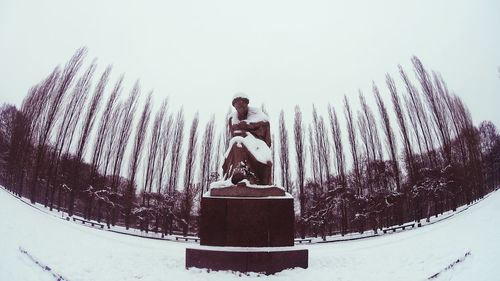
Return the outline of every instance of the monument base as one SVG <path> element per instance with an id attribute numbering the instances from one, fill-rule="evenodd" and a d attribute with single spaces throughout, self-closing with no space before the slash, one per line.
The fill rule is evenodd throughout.
<path id="1" fill-rule="evenodd" d="M 214 247 L 213 249 L 205 248 L 186 248 L 186 268 L 194 267 L 197 268 L 204 268 L 212 270 L 228 270 L 241 272 L 245 273 L 250 272 L 263 273 L 267 275 L 276 273 L 286 269 L 297 268 L 308 268 L 308 249 L 279 248 L 273 249 L 260 249 L 256 248 L 240 249 L 221 249 L 221 247 Z"/>
<path id="2" fill-rule="evenodd" d="M 279 196 L 285 196 L 285 192 L 284 189 L 276 186 L 271 186 L 257 187 L 247 186 L 243 184 L 240 184 L 227 187 L 211 188 L 209 192 L 210 196 L 229 197 L 258 197 Z"/>
<path id="3" fill-rule="evenodd" d="M 294 245 L 294 211 L 293 198 L 289 193 L 285 196 L 267 197 L 216 197 L 205 194 L 201 201 L 200 236 L 200 244 L 207 246 L 254 247 L 281 247 Z"/>

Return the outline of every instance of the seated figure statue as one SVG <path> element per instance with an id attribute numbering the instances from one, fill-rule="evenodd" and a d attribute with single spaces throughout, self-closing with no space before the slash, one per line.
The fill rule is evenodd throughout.
<path id="1" fill-rule="evenodd" d="M 248 106 L 249 100 L 247 96 L 243 94 L 236 94 L 233 99 L 232 104 L 235 110 L 228 118 L 228 124 L 231 137 L 228 148 L 225 154 L 225 159 L 222 167 L 224 180 L 230 180 L 234 185 L 246 179 L 250 184 L 259 185 L 271 185 L 272 162 L 270 127 L 267 115 L 260 110 L 256 108 Z"/>

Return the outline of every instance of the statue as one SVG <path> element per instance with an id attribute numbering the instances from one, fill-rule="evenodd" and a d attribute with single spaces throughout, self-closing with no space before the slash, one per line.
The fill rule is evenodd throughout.
<path id="1" fill-rule="evenodd" d="M 211 184 L 209 191 L 203 194 L 200 204 L 199 234 L 201 247 L 186 248 L 186 269 L 191 267 L 246 272 L 263 272 L 271 274 L 287 269 L 299 267 L 308 268 L 308 249 L 294 249 L 294 225 L 295 217 L 293 196 L 280 187 L 271 184 L 272 161 L 269 117 L 260 110 L 248 106 L 249 98 L 242 94 L 236 94 L 233 99 L 232 104 L 235 110 L 228 118 L 228 129 L 231 135 L 223 165 L 223 180 Z"/>
<path id="2" fill-rule="evenodd" d="M 232 184 L 247 183 L 254 185 L 271 185 L 272 162 L 270 127 L 268 116 L 258 109 L 253 107 L 248 107 L 249 101 L 247 96 L 243 94 L 236 94 L 233 98 L 232 104 L 235 110 L 228 118 L 228 127 L 231 137 L 228 148 L 225 154 L 225 159 L 222 167 L 224 180 L 230 180 Z"/>

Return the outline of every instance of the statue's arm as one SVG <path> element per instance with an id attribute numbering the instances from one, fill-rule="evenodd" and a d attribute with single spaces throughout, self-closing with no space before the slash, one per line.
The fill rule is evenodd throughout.
<path id="1" fill-rule="evenodd" d="M 248 123 L 244 122 L 245 121 L 234 124 L 232 124 L 232 118 L 230 118 L 228 124 L 228 128 L 232 137 L 239 136 L 245 137 L 247 132 L 249 131 Z"/>
<path id="2" fill-rule="evenodd" d="M 262 122 L 248 124 L 248 131 L 252 133 L 255 137 L 263 141 L 270 147 L 271 145 L 270 128 L 270 126 L 269 122 L 265 121 L 260 121 Z"/>
<path id="3" fill-rule="evenodd" d="M 232 120 L 230 117 L 228 124 L 230 132 L 232 137 L 239 136 L 245 137 L 248 132 L 255 136 L 256 138 L 260 139 L 266 143 L 270 148 L 271 144 L 270 126 L 269 122 L 265 121 L 254 123 L 248 123 L 244 121 L 234 124 L 232 124 Z"/>

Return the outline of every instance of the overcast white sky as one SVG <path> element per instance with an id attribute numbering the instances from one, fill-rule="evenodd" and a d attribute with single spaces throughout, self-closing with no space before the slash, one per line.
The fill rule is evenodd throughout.
<path id="1" fill-rule="evenodd" d="M 0 101 L 19 105 L 28 89 L 47 75 L 56 65 L 65 63 L 78 47 L 87 46 L 89 50 L 88 61 L 97 56 L 101 69 L 108 64 L 114 64 L 114 78 L 123 72 L 129 86 L 137 79 L 141 80 L 143 92 L 154 89 L 154 98 L 157 104 L 166 96 L 170 96 L 173 106 L 183 105 L 188 116 L 198 110 L 203 118 L 216 111 L 222 117 L 226 112 L 233 94 L 238 91 L 248 93 L 254 105 L 265 104 L 275 124 L 279 110 L 283 108 L 291 117 L 293 106 L 299 103 L 306 111 L 315 102 L 321 109 L 330 101 L 341 111 L 342 96 L 347 93 L 357 105 L 357 91 L 361 88 L 370 99 L 372 79 L 379 85 L 383 94 L 388 95 L 383 79 L 386 72 L 397 75 L 397 65 L 401 64 L 410 72 L 410 56 L 418 55 L 427 68 L 440 71 L 451 89 L 461 97 L 469 107 L 476 124 L 483 120 L 491 120 L 500 127 L 500 73 L 500 0 L 454 1 L 425 0 L 421 1 L 311 1 L 229 0 L 207 1 L 147 1 L 99 0 L 77 1 L 60 0 L 44 1 L 0 0 Z"/>

